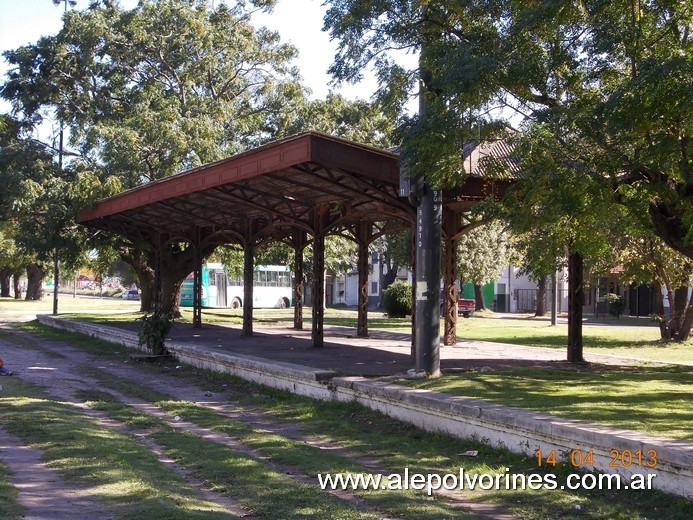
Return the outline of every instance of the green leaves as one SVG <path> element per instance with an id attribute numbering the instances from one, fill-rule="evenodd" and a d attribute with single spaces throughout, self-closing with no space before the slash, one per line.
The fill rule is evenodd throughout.
<path id="1" fill-rule="evenodd" d="M 213 10 L 205 3 L 175 2 L 143 2 L 130 12 L 110 4 L 94 4 L 84 11 L 72 11 L 66 15 L 64 27 L 59 34 L 12 53 L 10 61 L 15 67 L 3 89 L 3 96 L 13 100 L 29 117 L 48 105 L 55 107 L 71 131 L 71 144 L 83 154 L 97 156 L 105 169 L 123 177 L 123 187 L 130 187 L 235 153 L 268 137 L 260 137 L 265 117 L 292 96 L 300 94 L 300 89 L 282 88 L 295 83 L 295 72 L 289 64 L 297 52 L 292 46 L 280 43 L 277 34 L 264 30 L 255 31 L 247 22 L 251 3 L 239 2 L 231 7 L 222 4 Z M 274 1 L 251 2 L 262 8 L 270 8 Z M 282 100 L 276 98 L 277 92 L 285 94 Z"/>
<path id="2" fill-rule="evenodd" d="M 582 220 L 589 197 L 608 198 L 640 216 L 644 199 L 652 228 L 667 244 L 693 259 L 691 136 L 693 121 L 693 59 L 690 28 L 693 21 L 693 11 L 687 2 L 581 2 L 505 0 L 450 2 L 358 0 L 329 0 L 325 26 L 341 44 L 331 70 L 338 80 L 354 80 L 366 66 L 376 66 L 381 84 L 377 94 L 391 106 L 401 106 L 405 98 L 412 95 L 412 76 L 421 74 L 434 99 L 426 117 L 407 119 L 398 134 L 413 171 L 425 174 L 433 185 L 459 182 L 463 176 L 454 156 L 454 144 L 469 136 L 472 121 L 484 140 L 502 123 L 530 132 L 533 145 L 523 150 L 525 167 L 548 177 L 542 187 L 547 198 L 555 199 L 554 210 L 545 205 L 544 211 L 563 212 L 571 230 Z M 394 64 L 390 51 L 398 47 L 421 51 L 420 66 L 406 69 Z M 617 189 L 624 184 L 633 188 L 628 198 Z M 563 182 L 550 182 L 560 170 Z M 583 181 L 590 185 L 586 192 L 580 187 Z"/>
<path id="3" fill-rule="evenodd" d="M 467 283 L 471 283 L 475 285 L 482 285 L 494 281 L 500 277 L 503 269 L 512 263 L 511 257 L 513 256 L 512 245 L 507 231 L 502 223 L 496 221 L 475 228 L 460 237 L 457 243 L 458 272 L 460 279 Z"/>

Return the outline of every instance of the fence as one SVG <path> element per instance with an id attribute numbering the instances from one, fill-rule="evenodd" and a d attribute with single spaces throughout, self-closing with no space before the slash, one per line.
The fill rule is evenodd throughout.
<path id="1" fill-rule="evenodd" d="M 517 301 L 517 312 L 527 313 L 536 311 L 536 306 L 538 290 L 536 289 L 516 289 Z M 565 303 L 568 293 L 567 289 L 558 289 L 558 301 L 557 312 L 567 311 L 567 306 Z M 546 309 L 547 311 L 551 309 L 552 294 L 550 289 L 546 291 Z"/>

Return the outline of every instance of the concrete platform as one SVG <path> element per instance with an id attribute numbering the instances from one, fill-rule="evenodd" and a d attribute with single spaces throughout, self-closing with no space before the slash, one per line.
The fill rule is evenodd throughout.
<path id="1" fill-rule="evenodd" d="M 194 329 L 188 324 L 175 324 L 169 336 L 173 342 L 201 345 L 217 350 L 255 356 L 333 371 L 342 376 L 386 376 L 405 372 L 414 366 L 411 354 L 411 334 L 395 332 L 371 331 L 369 338 L 357 337 L 355 328 L 338 326 L 324 326 L 324 347 L 317 349 L 312 347 L 310 328 L 298 330 L 289 327 L 254 325 L 253 337 L 241 337 L 241 326 L 204 324 L 201 329 Z M 551 367 L 572 366 L 566 362 L 566 349 L 541 348 L 501 343 L 461 340 L 454 346 L 440 346 L 441 370 L 449 372 L 481 368 L 486 366 L 499 368 L 518 367 Z M 588 353 L 585 360 L 594 363 L 625 365 L 637 363 L 635 359 Z"/>

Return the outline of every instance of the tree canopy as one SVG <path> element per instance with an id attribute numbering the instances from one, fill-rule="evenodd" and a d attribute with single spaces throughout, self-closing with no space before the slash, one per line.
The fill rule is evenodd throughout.
<path id="1" fill-rule="evenodd" d="M 372 103 L 348 101 L 335 94 L 324 100 L 308 101 L 299 73 L 292 63 L 297 51 L 293 46 L 281 42 L 277 33 L 250 25 L 252 11 L 272 7 L 272 0 L 221 2 L 215 6 L 204 0 L 142 0 L 134 9 L 126 10 L 113 0 L 92 2 L 86 10 L 65 12 L 61 31 L 4 54 L 11 67 L 0 93 L 13 104 L 15 117 L 9 119 L 25 133 L 14 132 L 13 147 L 31 147 L 34 154 L 25 173 L 15 168 L 2 173 L 14 189 L 1 194 L 10 204 L 50 216 L 52 221 L 25 220 L 26 238 L 46 241 L 43 253 L 75 243 L 74 258 L 78 257 L 85 245 L 98 246 L 84 238 L 85 230 L 73 224 L 75 217 L 85 205 L 115 190 L 132 188 L 309 128 L 384 146 L 388 145 L 392 124 Z M 142 309 L 152 304 L 148 286 L 153 286 L 150 245 L 108 240 L 99 245 L 117 248 L 139 275 L 143 290 Z M 185 244 L 172 244 L 165 252 L 174 278 L 181 279 L 192 270 L 193 254 Z M 39 143 L 31 134 L 32 127 L 51 119 L 67 136 L 66 146 L 58 145 L 58 132 L 50 142 Z M 176 292 L 176 280 L 165 280 L 162 286 Z M 175 293 L 165 301 L 176 302 Z"/>
<path id="2" fill-rule="evenodd" d="M 650 2 L 615 2 L 606 0 L 539 2 L 516 0 L 445 2 L 386 0 L 329 0 L 325 26 L 341 46 L 331 70 L 339 80 L 356 80 L 368 64 L 374 65 L 381 82 L 381 97 L 400 106 L 411 92 L 420 71 L 407 69 L 392 59 L 392 48 L 419 52 L 423 79 L 432 95 L 427 122 L 412 116 L 402 128 L 402 138 L 412 171 L 426 174 L 434 184 L 459 180 L 463 169 L 456 144 L 468 135 L 472 124 L 481 126 L 483 136 L 495 135 L 507 124 L 526 130 L 534 126 L 540 128 L 535 146 L 547 146 L 583 175 L 609 181 L 605 188 L 617 202 L 629 208 L 645 206 L 653 230 L 671 247 L 693 259 L 693 198 L 691 188 L 691 145 L 693 66 L 691 36 L 693 9 L 689 2 L 658 0 Z"/>
<path id="3" fill-rule="evenodd" d="M 231 8 L 222 2 L 212 10 L 206 2 L 143 1 L 133 10 L 124 10 L 115 2 L 93 3 L 87 10 L 66 12 L 63 29 L 57 35 L 41 38 L 37 43 L 4 53 L 12 68 L 1 93 L 28 117 L 39 118 L 43 109 L 54 109 L 58 117 L 70 130 L 70 144 L 82 159 L 101 164 L 104 170 L 119 175 L 124 187 L 131 187 L 233 154 L 268 138 L 262 134 L 268 113 L 278 112 L 302 97 L 298 73 L 289 63 L 296 54 L 295 47 L 279 42 L 279 34 L 250 26 L 245 2 L 237 2 Z"/>
<path id="4" fill-rule="evenodd" d="M 494 281 L 500 277 L 504 268 L 510 263 L 513 255 L 512 246 L 507 231 L 502 223 L 498 221 L 494 221 L 473 229 L 460 237 L 457 243 L 457 268 L 461 282 L 480 286 Z"/>

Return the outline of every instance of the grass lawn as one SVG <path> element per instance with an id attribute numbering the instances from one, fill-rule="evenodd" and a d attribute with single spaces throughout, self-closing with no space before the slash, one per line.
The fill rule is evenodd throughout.
<path id="1" fill-rule="evenodd" d="M 101 298 L 95 297 L 86 297 L 78 295 L 75 299 L 72 295 L 61 294 L 59 296 L 59 314 L 72 313 L 85 313 L 98 315 L 132 311 L 135 312 L 139 310 L 140 303 L 136 301 L 127 301 L 119 298 L 105 297 Z M 52 314 L 53 305 L 52 294 L 39 301 L 16 300 L 12 298 L 0 298 L 0 320 L 6 317 L 16 317 L 39 314 Z"/>
<path id="2" fill-rule="evenodd" d="M 181 478 L 161 464 L 151 452 L 127 435 L 98 425 L 96 421 L 56 398 L 49 397 L 37 387 L 18 378 L 7 381 L 0 402 L 0 417 L 4 428 L 16 435 L 32 447 L 42 450 L 44 461 L 50 466 L 59 470 L 67 480 L 89 488 L 89 492 L 101 498 L 114 518 L 171 518 L 172 503 L 181 514 L 177 518 L 228 518 L 215 504 L 208 502 Z M 12 500 L 0 501 L 0 513 L 3 518 L 24 518 L 17 503 Z M 5 476 L 0 471 L 0 490 L 9 487 Z"/>
<path id="3" fill-rule="evenodd" d="M 669 362 L 693 363 L 693 340 L 681 343 L 659 342 L 659 330 L 655 323 L 643 318 L 637 319 L 624 317 L 620 321 L 611 318 L 586 321 L 583 326 L 584 347 L 586 352 L 615 355 Z M 568 325 L 559 321 L 558 326 L 551 326 L 548 319 L 528 317 L 521 315 L 503 315 L 490 312 L 476 315 L 469 319 L 458 318 L 458 338 L 465 339 L 565 349 Z M 133 321 L 140 316 L 138 302 L 112 298 L 90 298 L 61 295 L 59 301 L 59 313 L 68 317 L 90 321 Z M 0 316 L 18 316 L 52 312 L 52 299 L 46 297 L 43 301 L 31 302 L 2 298 L 0 302 Z M 369 329 L 408 333 L 412 324 L 409 318 L 387 318 L 380 312 L 369 312 Z M 283 325 L 293 322 L 293 309 L 254 309 L 254 318 L 256 323 L 264 325 Z M 213 323 L 242 324 L 242 311 L 227 309 L 204 309 L 202 314 L 203 322 Z M 325 325 L 356 327 L 357 315 L 354 309 L 327 309 L 325 313 Z M 182 308 L 183 322 L 192 322 L 192 309 Z M 304 310 L 304 321 L 310 323 L 310 308 Z"/>
<path id="4" fill-rule="evenodd" d="M 578 371 L 529 369 L 525 368 L 488 372 L 473 372 L 448 375 L 434 379 L 397 381 L 401 384 L 486 400 L 514 407 L 530 409 L 557 416 L 639 431 L 655 435 L 693 441 L 693 416 L 691 412 L 690 397 L 693 393 L 693 372 L 686 367 L 658 367 L 646 366 L 628 367 L 596 366 Z"/>
<path id="5" fill-rule="evenodd" d="M 584 350 L 588 352 L 636 358 L 646 360 L 693 364 L 693 339 L 682 343 L 660 342 L 658 325 L 648 320 L 624 317 L 618 321 L 612 318 L 586 321 L 583 326 Z M 567 339 L 567 323 L 560 323 L 552 327 L 548 319 L 516 315 L 505 315 L 489 312 L 476 315 L 469 319 L 458 319 L 458 339 L 486 341 L 565 349 Z M 90 298 L 61 295 L 59 301 L 59 314 L 91 322 L 108 321 L 135 321 L 139 316 L 139 302 L 127 301 L 117 298 Z M 2 298 L 0 302 L 0 317 L 17 317 L 52 312 L 52 298 L 46 298 L 42 301 L 32 302 Z M 369 317 L 369 329 L 409 333 L 412 321 L 408 318 L 388 318 L 379 312 L 370 312 Z M 293 309 L 254 309 L 254 322 L 263 325 L 285 325 L 293 322 Z M 203 322 L 242 325 L 242 311 L 227 309 L 203 309 Z M 357 319 L 356 311 L 352 309 L 326 309 L 325 324 L 356 327 Z M 182 308 L 183 322 L 192 322 L 192 309 Z M 310 309 L 305 309 L 304 318 L 306 323 L 310 323 Z"/>
<path id="6" fill-rule="evenodd" d="M 658 325 L 648 320 L 624 318 L 620 320 L 611 319 L 588 321 L 583 324 L 584 351 L 589 352 L 672 362 L 693 363 L 693 340 L 681 343 L 661 342 Z M 557 326 L 551 326 L 548 319 L 505 315 L 501 318 L 493 317 L 493 313 L 458 322 L 458 337 L 464 339 L 519 344 L 540 347 L 566 348 L 567 324 L 559 322 Z"/>

